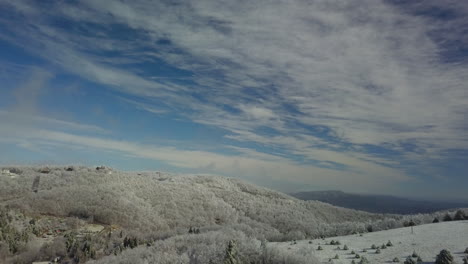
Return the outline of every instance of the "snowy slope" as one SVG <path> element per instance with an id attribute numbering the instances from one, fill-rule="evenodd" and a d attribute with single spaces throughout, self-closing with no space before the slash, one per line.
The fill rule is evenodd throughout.
<path id="1" fill-rule="evenodd" d="M 311 250 L 315 252 L 314 254 L 323 262 L 327 262 L 331 257 L 334 263 L 351 263 L 352 259 L 355 259 L 351 252 L 353 250 L 360 255 L 365 257 L 372 263 L 390 263 L 397 256 L 401 263 L 410 255 L 415 251 L 422 259 L 424 263 L 433 263 L 437 254 L 443 249 L 448 249 L 454 257 L 457 263 L 463 263 L 462 259 L 465 254 L 463 252 L 468 246 L 468 221 L 453 221 L 415 226 L 413 235 L 410 227 L 363 234 L 363 236 L 357 235 L 344 236 L 328 238 L 324 240 L 320 239 L 313 240 L 311 245 L 308 240 L 298 241 L 296 245 L 290 242 L 274 243 L 270 243 L 270 246 L 285 249 L 293 253 L 301 254 Z M 388 240 L 392 242 L 394 246 L 382 249 L 380 254 L 375 253 L 376 250 L 371 249 L 372 243 L 380 247 L 383 243 L 387 244 Z M 341 242 L 340 249 L 347 245 L 350 250 L 337 250 L 337 245 L 328 245 L 331 240 L 337 240 Z M 333 259 L 336 254 L 339 254 L 339 259 Z M 323 250 L 316 250 L 320 244 Z M 368 252 L 362 252 L 364 248 Z M 360 259 L 356 259 L 357 264 Z"/>

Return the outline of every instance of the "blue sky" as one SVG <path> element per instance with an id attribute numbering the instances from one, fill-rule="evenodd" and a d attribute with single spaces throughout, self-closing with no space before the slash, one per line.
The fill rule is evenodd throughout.
<path id="1" fill-rule="evenodd" d="M 173 172 L 214 174 L 241 178 L 257 184 L 287 192 L 311 190 L 338 189 L 351 192 L 378 193 L 437 199 L 468 200 L 468 138 L 467 134 L 468 98 L 468 4 L 464 1 L 391 1 L 361 0 L 354 2 L 337 0 L 239 1 L 153 1 L 145 0 L 123 1 L 112 0 L 52 1 L 0 0 L 0 164 L 63 164 L 106 165 L 125 170 L 159 170 Z"/>

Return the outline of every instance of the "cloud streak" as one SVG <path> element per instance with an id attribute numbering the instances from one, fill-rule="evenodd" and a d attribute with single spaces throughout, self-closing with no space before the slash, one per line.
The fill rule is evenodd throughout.
<path id="1" fill-rule="evenodd" d="M 394 1 L 361 0 L 358 4 L 339 1 L 245 1 L 239 2 L 203 0 L 194 2 L 137 0 L 130 2 L 108 0 L 38 5 L 34 2 L 20 0 L 2 5 L 15 11 L 17 16 L 27 17 L 22 23 L 0 20 L 15 34 L 2 31 L 1 38 L 16 44 L 66 70 L 130 98 L 126 102 L 135 107 L 158 115 L 168 113 L 225 131 L 225 139 L 241 144 L 250 143 L 266 148 L 285 164 L 295 163 L 293 167 L 286 166 L 292 173 L 280 170 L 306 182 L 307 166 L 313 165 L 316 174 L 341 175 L 328 177 L 328 183 L 338 179 L 344 173 L 358 177 L 382 177 L 402 181 L 414 177 L 407 171 L 435 161 L 449 160 L 451 151 L 468 149 L 466 131 L 468 66 L 460 52 L 460 60 L 448 52 L 454 50 L 453 42 L 466 43 L 467 39 L 461 34 L 444 31 L 454 25 L 458 33 L 466 22 L 467 6 L 453 1 L 443 8 L 457 13 L 449 20 L 426 11 L 443 6 L 438 2 L 398 4 Z M 151 152 L 150 158 L 158 158 L 178 167 L 193 166 L 193 161 L 211 169 L 209 161 L 202 161 L 190 152 L 177 153 L 188 156 L 185 160 L 172 161 Z M 231 159 L 216 157 L 216 172 L 235 171 Z M 173 68 L 175 76 L 163 71 L 147 70 L 161 66 Z M 65 27 L 55 21 L 64 21 L 81 26 Z M 125 144 L 120 146 L 128 152 L 139 152 Z M 91 141 L 58 135 L 72 141 Z M 99 141 L 97 145 L 106 148 L 107 143 Z M 162 110 L 151 105 L 164 105 Z M 250 168 L 252 175 L 260 171 Z M 250 155 L 244 148 L 242 155 Z M 445 46 L 444 40 L 451 42 Z"/>

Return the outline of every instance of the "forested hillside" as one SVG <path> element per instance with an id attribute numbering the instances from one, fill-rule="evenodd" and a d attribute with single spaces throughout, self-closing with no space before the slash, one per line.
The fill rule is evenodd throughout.
<path id="1" fill-rule="evenodd" d="M 229 241 L 235 241 L 238 257 L 254 261 L 269 254 L 270 264 L 283 253 L 268 253 L 261 245 L 260 240 L 277 241 L 340 235 L 399 227 L 410 218 L 401 216 L 373 214 L 337 207 L 317 201 L 302 201 L 282 193 L 254 186 L 239 180 L 215 176 L 191 175 L 173 175 L 157 172 L 119 172 L 106 167 L 90 168 L 83 167 L 49 168 L 16 167 L 4 169 L 0 177 L 0 200 L 9 221 L 4 220 L 9 230 L 17 230 L 0 244 L 0 258 L 9 259 L 16 258 L 16 263 L 26 263 L 32 259 L 49 259 L 55 255 L 78 263 L 111 255 L 118 259 L 121 254 L 132 258 L 145 247 L 146 256 L 157 259 L 159 263 L 205 263 L 222 260 Z M 23 239 L 16 250 L 5 250 L 21 233 L 31 232 L 29 239 Z M 89 229 L 91 225 L 99 225 L 99 232 L 91 232 L 81 235 L 76 230 Z M 434 216 L 418 216 L 418 222 L 430 222 Z M 43 248 L 61 244 L 62 250 L 48 251 Z M 50 234 L 50 229 L 57 229 L 56 233 Z"/>

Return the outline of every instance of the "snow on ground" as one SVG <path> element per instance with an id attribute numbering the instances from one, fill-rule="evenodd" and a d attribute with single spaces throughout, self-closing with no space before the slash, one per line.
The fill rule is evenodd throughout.
<path id="1" fill-rule="evenodd" d="M 291 242 L 270 243 L 269 246 L 281 248 L 290 252 L 300 254 L 309 250 L 315 251 L 316 257 L 323 262 L 328 262 L 331 257 L 334 264 L 343 263 L 349 264 L 354 258 L 357 264 L 360 261 L 351 254 L 352 249 L 358 254 L 367 258 L 372 263 L 392 263 L 393 258 L 398 257 L 401 264 L 410 255 L 415 251 L 422 259 L 424 263 L 433 263 L 437 254 L 443 249 L 448 249 L 452 254 L 457 263 L 463 263 L 462 259 L 466 254 L 463 253 L 468 246 L 468 221 L 453 221 L 415 226 L 413 235 L 410 227 L 401 228 L 390 230 L 368 233 L 361 235 L 353 235 L 328 238 L 324 239 L 307 240 L 297 241 L 297 245 Z M 386 243 L 390 240 L 394 246 L 381 249 L 381 254 L 375 254 L 376 250 L 371 249 L 372 243 L 379 247 Z M 329 245 L 331 240 L 340 241 L 340 246 L 341 250 L 336 249 L 338 245 Z M 348 246 L 349 250 L 343 250 L 344 245 Z M 323 250 L 316 250 L 320 244 Z M 339 259 L 333 259 L 338 253 Z M 368 252 L 363 252 L 364 248 Z M 308 243 L 312 240 L 312 244 Z"/>

